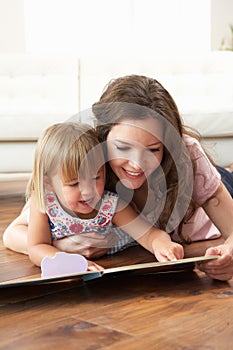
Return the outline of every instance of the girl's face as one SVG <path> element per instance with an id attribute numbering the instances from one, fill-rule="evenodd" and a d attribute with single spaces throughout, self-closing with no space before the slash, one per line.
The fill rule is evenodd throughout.
<path id="1" fill-rule="evenodd" d="M 87 173 L 85 177 L 75 179 L 71 181 L 63 184 L 59 175 L 53 176 L 51 180 L 52 189 L 55 193 L 60 203 L 64 209 L 72 214 L 76 213 L 75 214 L 82 218 L 84 218 L 94 212 L 102 196 L 104 191 L 105 181 L 105 171 L 103 166 L 97 173 L 92 175 Z"/>
<path id="2" fill-rule="evenodd" d="M 137 189 L 143 185 L 149 176 L 161 163 L 163 155 L 163 149 L 162 138 L 163 132 L 161 124 L 158 120 L 149 117 L 149 118 L 142 120 L 125 119 L 111 129 L 107 137 L 107 146 L 109 163 L 113 171 L 126 188 Z"/>

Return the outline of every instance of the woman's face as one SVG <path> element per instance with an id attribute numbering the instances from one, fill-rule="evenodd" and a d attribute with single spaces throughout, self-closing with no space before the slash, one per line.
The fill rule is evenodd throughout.
<path id="1" fill-rule="evenodd" d="M 161 124 L 157 119 L 149 118 L 142 120 L 135 120 L 128 118 L 126 118 L 117 125 L 113 126 L 107 137 L 107 146 L 109 163 L 113 171 L 126 188 L 139 189 L 145 182 L 149 176 L 161 163 L 163 155 L 163 148 L 162 139 L 163 132 Z"/>

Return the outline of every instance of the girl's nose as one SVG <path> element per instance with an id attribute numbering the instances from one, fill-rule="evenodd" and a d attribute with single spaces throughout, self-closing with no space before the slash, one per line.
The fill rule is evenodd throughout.
<path id="1" fill-rule="evenodd" d="M 93 193 L 93 184 L 91 182 L 87 181 L 83 182 L 81 182 L 80 185 L 80 191 L 82 195 L 83 196 L 87 197 L 91 194 Z"/>

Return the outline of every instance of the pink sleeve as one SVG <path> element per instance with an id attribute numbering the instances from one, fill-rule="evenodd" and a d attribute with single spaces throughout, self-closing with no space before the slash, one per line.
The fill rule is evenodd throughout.
<path id="1" fill-rule="evenodd" d="M 193 190 L 193 198 L 197 204 L 202 205 L 215 193 L 219 186 L 221 182 L 221 177 L 215 166 L 212 165 L 199 142 L 195 139 L 187 136 L 185 138 L 185 142 L 190 154 L 191 159 L 193 164 L 194 177 Z"/>

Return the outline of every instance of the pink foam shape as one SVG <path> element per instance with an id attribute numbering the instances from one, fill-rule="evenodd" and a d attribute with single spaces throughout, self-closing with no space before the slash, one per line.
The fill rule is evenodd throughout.
<path id="1" fill-rule="evenodd" d="M 63 252 L 57 252 L 54 257 L 47 257 L 47 256 L 42 260 L 41 267 L 41 276 L 42 278 L 46 278 L 66 275 L 69 274 L 75 274 L 87 271 L 88 267 L 88 263 L 86 259 L 82 255 L 78 254 L 70 254 Z"/>

